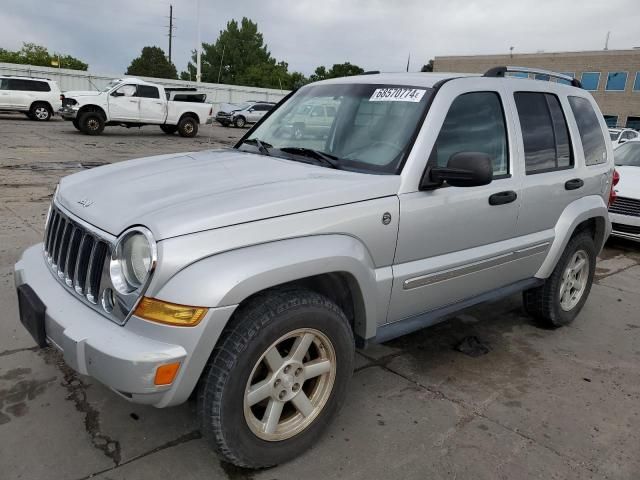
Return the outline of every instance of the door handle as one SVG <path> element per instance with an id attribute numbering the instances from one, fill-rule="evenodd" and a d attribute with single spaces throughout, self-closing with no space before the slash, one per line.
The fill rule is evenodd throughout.
<path id="1" fill-rule="evenodd" d="M 576 179 L 572 179 L 567 181 L 565 184 L 565 189 L 568 190 L 573 190 L 581 188 L 584 184 L 584 180 L 577 178 Z"/>
<path id="2" fill-rule="evenodd" d="M 138 100 L 129 100 L 129 102 L 134 103 L 138 103 Z"/>
<path id="3" fill-rule="evenodd" d="M 514 191 L 506 191 L 493 194 L 489 197 L 489 205 L 501 205 L 510 203 L 514 202 L 517 198 L 517 193 Z"/>

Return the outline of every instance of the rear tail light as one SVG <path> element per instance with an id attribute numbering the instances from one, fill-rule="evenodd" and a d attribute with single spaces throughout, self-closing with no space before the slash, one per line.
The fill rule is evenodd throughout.
<path id="1" fill-rule="evenodd" d="M 619 182 L 620 180 L 620 176 L 618 172 L 614 169 L 612 177 L 612 181 L 609 198 L 608 205 L 609 206 L 611 206 L 615 201 L 617 197 L 615 187 Z"/>

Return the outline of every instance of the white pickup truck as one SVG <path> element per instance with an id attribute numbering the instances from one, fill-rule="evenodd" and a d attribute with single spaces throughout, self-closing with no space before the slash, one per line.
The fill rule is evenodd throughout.
<path id="1" fill-rule="evenodd" d="M 196 137 L 200 123 L 212 123 L 212 105 L 202 101 L 205 97 L 197 95 L 198 101 L 178 101 L 168 100 L 169 95 L 163 86 L 134 78 L 114 79 L 101 91 L 69 91 L 61 95 L 62 105 L 59 113 L 63 119 L 73 122 L 75 128 L 88 135 L 98 135 L 108 126 L 139 127 L 145 125 L 158 125 L 167 134 L 173 134 L 177 131 L 182 137 Z"/>

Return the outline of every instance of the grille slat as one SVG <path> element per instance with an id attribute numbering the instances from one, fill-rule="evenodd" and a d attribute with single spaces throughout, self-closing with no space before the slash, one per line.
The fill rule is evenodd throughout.
<path id="1" fill-rule="evenodd" d="M 74 277 L 78 251 L 82 235 L 82 231 L 78 227 L 74 227 L 70 237 L 69 246 L 64 269 L 65 275 L 65 282 L 69 287 L 73 286 L 73 281 Z"/>
<path id="2" fill-rule="evenodd" d="M 54 244 L 52 252 L 52 262 L 55 267 L 59 266 L 58 265 L 59 254 L 61 242 L 65 226 L 66 226 L 66 222 L 64 218 L 60 217 L 55 234 L 54 240 Z"/>
<path id="3" fill-rule="evenodd" d="M 66 271 L 66 261 L 70 244 L 71 236 L 74 227 L 71 222 L 66 222 L 65 228 L 62 235 L 58 261 L 57 263 L 58 267 L 58 274 L 60 278 L 63 278 L 64 274 Z"/>
<path id="4" fill-rule="evenodd" d="M 94 239 L 90 234 L 85 234 L 83 237 L 78 256 L 74 278 L 74 288 L 77 293 L 81 295 L 84 295 L 86 291 L 85 286 L 86 284 L 87 272 L 89 265 L 90 256 L 93 249 Z"/>
<path id="5" fill-rule="evenodd" d="M 610 206 L 609 211 L 612 213 L 624 215 L 640 217 L 640 200 L 624 197 L 617 197 L 613 204 Z"/>
<path id="6" fill-rule="evenodd" d="M 89 265 L 85 284 L 86 288 L 86 298 L 92 303 L 97 303 L 100 284 L 100 279 L 102 275 L 102 271 L 107 249 L 106 245 L 103 241 L 95 240 L 92 249 L 89 259 Z"/>

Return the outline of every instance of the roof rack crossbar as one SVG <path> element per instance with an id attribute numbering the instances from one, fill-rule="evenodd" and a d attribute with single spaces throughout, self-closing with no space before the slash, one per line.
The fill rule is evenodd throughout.
<path id="1" fill-rule="evenodd" d="M 497 66 L 499 67 L 494 67 L 486 71 L 483 76 L 486 77 L 505 77 L 505 74 L 509 72 L 543 75 L 568 81 L 574 87 L 582 88 L 581 82 L 575 78 L 571 76 L 547 70 L 535 68 L 514 66 Z"/>

